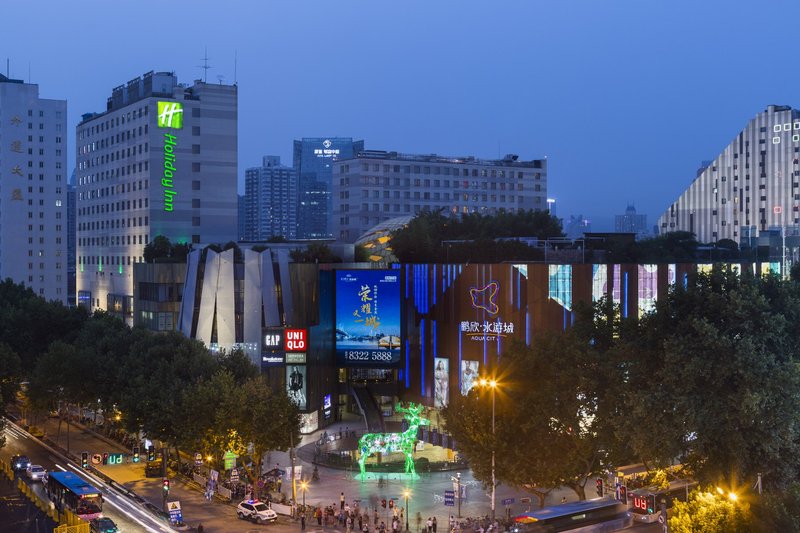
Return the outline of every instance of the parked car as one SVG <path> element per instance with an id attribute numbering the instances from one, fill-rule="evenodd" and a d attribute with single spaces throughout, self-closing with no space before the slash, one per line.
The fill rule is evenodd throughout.
<path id="1" fill-rule="evenodd" d="M 44 481 L 44 479 L 47 475 L 47 470 L 40 465 L 30 465 L 26 471 L 28 477 L 33 481 Z"/>
<path id="2" fill-rule="evenodd" d="M 10 462 L 13 471 L 18 472 L 25 471 L 31 464 L 31 463 L 28 457 L 24 455 L 13 455 Z"/>
<path id="3" fill-rule="evenodd" d="M 91 533 L 118 533 L 119 529 L 115 522 L 109 518 L 104 517 L 102 518 L 97 518 L 90 521 L 90 529 Z"/>
<path id="4" fill-rule="evenodd" d="M 277 513 L 273 510 L 265 503 L 258 500 L 247 500 L 239 503 L 237 507 L 237 514 L 240 519 L 249 519 L 259 524 L 269 522 L 273 522 L 277 520 Z"/>

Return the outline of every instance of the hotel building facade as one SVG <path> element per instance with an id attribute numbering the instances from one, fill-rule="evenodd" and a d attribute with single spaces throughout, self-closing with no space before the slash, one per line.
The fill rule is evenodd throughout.
<path id="1" fill-rule="evenodd" d="M 237 239 L 237 89 L 236 85 L 208 84 L 197 80 L 191 86 L 179 84 L 175 73 L 150 72 L 113 89 L 104 113 L 86 113 L 76 129 L 77 261 L 77 303 L 92 310 L 105 309 L 131 322 L 133 307 L 133 265 L 143 262 L 144 247 L 156 236 L 163 235 L 173 242 L 194 243 L 223 243 Z"/>

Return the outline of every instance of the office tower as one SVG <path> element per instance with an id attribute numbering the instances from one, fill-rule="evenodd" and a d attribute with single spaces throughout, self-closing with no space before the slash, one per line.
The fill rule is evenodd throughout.
<path id="1" fill-rule="evenodd" d="M 326 239 L 332 237 L 332 204 L 331 191 L 333 176 L 333 163 L 339 160 L 353 158 L 364 149 L 364 141 L 355 141 L 351 138 L 328 137 L 330 138 L 305 138 L 294 141 L 293 165 L 297 173 L 298 185 L 298 197 L 297 218 L 299 226 L 297 236 L 302 239 Z"/>
<path id="2" fill-rule="evenodd" d="M 244 239 L 250 241 L 267 240 L 273 237 L 282 237 L 288 240 L 295 240 L 297 232 L 297 182 L 295 169 L 280 164 L 280 156 L 264 156 L 261 167 L 248 168 L 245 172 L 245 216 Z"/>
<path id="3" fill-rule="evenodd" d="M 237 232 L 238 240 L 240 241 L 244 240 L 246 222 L 245 205 L 245 195 L 238 195 L 237 204 L 237 211 L 238 227 Z"/>
<path id="4" fill-rule="evenodd" d="M 564 234 L 569 238 L 576 239 L 582 238 L 584 234 L 592 231 L 592 225 L 590 220 L 581 214 L 577 215 L 570 215 L 568 220 L 562 220 Z"/>
<path id="5" fill-rule="evenodd" d="M 673 231 L 686 231 L 694 233 L 700 242 L 712 242 L 727 238 L 743 244 L 763 232 L 795 226 L 800 222 L 800 112 L 788 106 L 769 105 L 767 109 L 754 117 L 719 154 L 716 158 L 703 168 L 687 188 L 659 219 L 658 226 L 661 234 Z"/>
<path id="6" fill-rule="evenodd" d="M 629 204 L 624 215 L 615 215 L 615 232 L 635 233 L 641 236 L 647 235 L 649 230 L 647 224 L 647 214 L 637 214 L 635 206 L 633 204 Z"/>
<path id="7" fill-rule="evenodd" d="M 412 215 L 426 209 L 433 211 L 440 209 L 449 214 L 514 212 L 520 210 L 547 210 L 547 160 L 518 161 L 518 156 L 510 154 L 501 160 L 484 160 L 473 157 L 443 157 L 435 155 L 415 155 L 373 150 L 361 152 L 353 159 L 336 161 L 334 165 L 333 206 L 334 236 L 342 242 L 354 242 L 365 232 L 379 223 L 395 217 Z"/>
<path id="8" fill-rule="evenodd" d="M 66 167 L 67 137 L 66 125 L 67 117 L 66 101 L 40 98 L 38 85 L 0 75 L 0 279 L 10 278 L 15 282 L 24 284 L 45 299 L 67 302 L 68 227 L 67 210 L 67 171 Z"/>
<path id="9" fill-rule="evenodd" d="M 132 321 L 133 264 L 143 261 L 144 247 L 157 236 L 164 235 L 174 243 L 225 243 L 237 238 L 237 89 L 236 85 L 208 84 L 198 80 L 191 85 L 179 84 L 175 73 L 150 72 L 113 89 L 103 113 L 86 113 L 76 129 L 77 171 L 77 281 L 78 303 L 92 310 L 104 309 Z"/>
<path id="10" fill-rule="evenodd" d="M 76 196 L 75 175 L 73 171 L 67 187 L 67 218 L 68 222 L 67 249 L 67 293 L 68 297 L 67 301 L 69 306 L 74 307 L 76 304 L 77 295 L 76 290 Z"/>

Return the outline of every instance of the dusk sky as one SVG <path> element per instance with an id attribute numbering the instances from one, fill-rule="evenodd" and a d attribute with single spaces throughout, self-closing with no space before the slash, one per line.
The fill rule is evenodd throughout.
<path id="1" fill-rule="evenodd" d="M 32 2 L 4 2 L 0 50 L 4 75 L 8 57 L 11 77 L 37 82 L 42 97 L 68 100 L 71 167 L 74 161 L 74 127 L 83 113 L 103 111 L 112 88 L 150 71 L 175 71 L 182 84 L 203 77 L 202 58 L 207 47 L 209 61 L 208 82 L 233 83 L 235 72 L 239 90 L 239 180 L 242 193 L 244 168 L 260 165 L 261 155 L 274 154 L 290 165 L 293 138 L 341 135 L 365 140 L 366 148 L 491 158 L 514 152 L 524 159 L 548 157 L 549 196 L 556 198 L 559 217 L 582 214 L 593 220 L 593 230 L 613 230 L 613 215 L 623 212 L 630 201 L 651 225 L 691 182 L 702 159 L 713 159 L 752 118 L 770 104 L 800 105 L 799 41 L 792 21 L 800 20 L 800 2 L 788 0 L 767 2 L 674 0 L 448 1 L 196 1 L 192 2 L 47 0 Z"/>

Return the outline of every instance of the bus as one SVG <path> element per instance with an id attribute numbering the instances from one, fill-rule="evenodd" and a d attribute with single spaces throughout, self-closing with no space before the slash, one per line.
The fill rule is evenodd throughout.
<path id="1" fill-rule="evenodd" d="M 652 523 L 658 520 L 661 512 L 661 501 L 665 500 L 667 512 L 673 507 L 675 501 L 687 501 L 689 493 L 694 489 L 696 482 L 683 480 L 671 481 L 668 489 L 659 489 L 655 487 L 648 487 L 638 489 L 628 492 L 628 499 L 630 503 L 634 521 L 639 521 L 648 523 Z"/>
<path id="2" fill-rule="evenodd" d="M 54 471 L 49 474 L 47 484 L 47 491 L 50 498 L 54 503 L 59 512 L 70 510 L 84 520 L 89 520 L 102 517 L 103 496 L 99 490 L 73 472 Z"/>
<path id="3" fill-rule="evenodd" d="M 514 520 L 515 524 L 511 531 L 515 533 L 551 533 L 560 532 L 583 533 L 609 533 L 630 527 L 633 523 L 633 518 L 626 505 L 608 497 L 551 506 L 517 516 Z"/>

